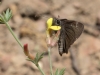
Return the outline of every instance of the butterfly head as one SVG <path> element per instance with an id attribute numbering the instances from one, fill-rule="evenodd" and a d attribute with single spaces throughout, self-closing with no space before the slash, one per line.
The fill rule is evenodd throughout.
<path id="1" fill-rule="evenodd" d="M 62 27 L 61 26 L 61 22 L 60 19 L 54 18 L 53 19 L 53 25 L 58 26 Z"/>

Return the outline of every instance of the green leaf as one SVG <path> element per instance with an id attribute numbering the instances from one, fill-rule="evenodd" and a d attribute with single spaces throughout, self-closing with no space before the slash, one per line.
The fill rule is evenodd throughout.
<path id="1" fill-rule="evenodd" d="M 38 61 L 40 61 L 43 57 L 44 53 L 43 53 L 39 55 Z"/>
<path id="2" fill-rule="evenodd" d="M 59 73 L 59 75 L 64 75 L 65 69 L 66 68 L 62 69 L 61 69 Z"/>
<path id="3" fill-rule="evenodd" d="M 59 70 L 57 69 L 54 75 L 59 75 Z"/>
<path id="4" fill-rule="evenodd" d="M 12 13 L 10 9 L 7 9 L 6 12 L 3 12 L 2 15 L 0 13 L 0 24 L 5 24 L 5 22 L 7 22 L 11 19 L 12 15 Z"/>
<path id="5" fill-rule="evenodd" d="M 35 61 L 37 64 L 43 57 L 44 53 L 40 54 L 40 56 L 37 52 L 36 56 Z"/>
<path id="6" fill-rule="evenodd" d="M 29 59 L 26 60 L 33 62 L 36 66 L 38 66 L 38 62 L 43 58 L 44 53 L 40 54 L 37 53 L 35 58 L 33 59 L 35 60 Z"/>
<path id="7" fill-rule="evenodd" d="M 3 12 L 4 19 L 6 20 L 7 23 L 11 18 L 12 16 L 12 13 L 10 9 L 7 9 L 6 12 Z"/>
<path id="8" fill-rule="evenodd" d="M 54 75 L 64 75 L 65 69 L 66 68 L 60 70 L 60 71 L 57 69 Z"/>
<path id="9" fill-rule="evenodd" d="M 4 19 L 2 15 L 0 13 L 0 24 L 4 24 Z"/>

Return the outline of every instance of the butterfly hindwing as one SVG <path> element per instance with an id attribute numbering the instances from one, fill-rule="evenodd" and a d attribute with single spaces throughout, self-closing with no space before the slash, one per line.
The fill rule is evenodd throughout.
<path id="1" fill-rule="evenodd" d="M 59 54 L 62 55 L 64 53 L 68 53 L 68 50 L 70 47 L 81 34 L 84 28 L 84 25 L 82 23 L 78 22 L 65 19 L 60 19 L 60 25 L 61 27 L 60 34 L 59 38 L 58 43 Z"/>

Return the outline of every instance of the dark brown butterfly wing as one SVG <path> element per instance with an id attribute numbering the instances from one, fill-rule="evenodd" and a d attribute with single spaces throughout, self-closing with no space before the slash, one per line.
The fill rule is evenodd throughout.
<path id="1" fill-rule="evenodd" d="M 62 56 L 63 53 L 68 53 L 68 50 L 69 48 L 74 42 L 81 34 L 84 28 L 84 25 L 82 23 L 78 22 L 65 19 L 60 19 L 60 21 L 61 29 L 59 38 L 58 42 L 59 54 Z"/>

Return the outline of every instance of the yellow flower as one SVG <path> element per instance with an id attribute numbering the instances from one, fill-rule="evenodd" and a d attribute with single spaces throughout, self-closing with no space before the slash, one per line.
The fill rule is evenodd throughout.
<path id="1" fill-rule="evenodd" d="M 47 21 L 47 31 L 46 31 L 47 33 L 47 37 L 51 36 L 50 35 L 50 30 L 56 30 L 56 31 L 61 29 L 61 27 L 56 25 L 53 25 L 53 18 L 49 18 Z"/>

